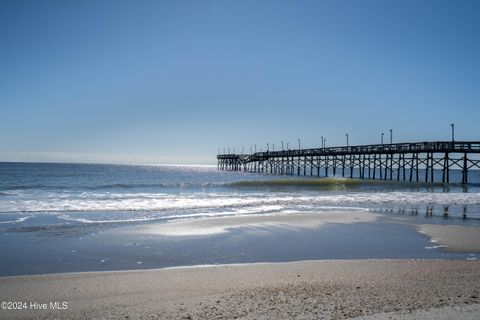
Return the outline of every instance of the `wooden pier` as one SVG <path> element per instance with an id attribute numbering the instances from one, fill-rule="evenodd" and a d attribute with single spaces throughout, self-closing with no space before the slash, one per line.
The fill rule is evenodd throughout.
<path id="1" fill-rule="evenodd" d="M 453 182 L 465 184 L 469 183 L 469 174 L 476 169 L 480 169 L 480 141 L 441 141 L 437 142 L 425 142 L 346 146 L 322 148 L 288 150 L 260 152 L 249 154 L 217 154 L 218 170 L 239 171 L 268 174 L 316 176 L 321 177 L 336 176 L 365 179 L 376 179 L 431 183 L 436 182 L 449 183 Z M 459 171 L 461 175 L 456 179 L 452 179 L 452 170 Z"/>

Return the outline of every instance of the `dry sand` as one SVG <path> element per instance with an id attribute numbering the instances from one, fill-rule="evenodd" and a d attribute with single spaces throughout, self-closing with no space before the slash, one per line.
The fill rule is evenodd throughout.
<path id="1" fill-rule="evenodd" d="M 53 301 L 68 302 L 68 310 L 52 310 L 0 311 L 0 318 L 5 319 L 61 319 L 285 319 L 338 319 L 377 315 L 369 319 L 413 319 L 424 315 L 427 320 L 445 316 L 462 319 L 480 319 L 479 297 L 480 293 L 480 261 L 414 260 L 327 260 L 269 264 L 256 264 L 179 268 L 141 271 L 106 272 L 10 277 L 0 278 L 0 291 L 1 301 L 21 301 L 47 303 Z"/>
<path id="2" fill-rule="evenodd" d="M 448 306 L 435 308 L 431 308 L 427 310 L 415 310 L 410 313 L 380 313 L 368 316 L 362 316 L 353 319 L 364 320 L 383 320 L 387 319 L 416 320 L 420 319 L 425 320 L 478 320 L 480 315 L 480 304 L 464 304 L 466 305 Z"/>

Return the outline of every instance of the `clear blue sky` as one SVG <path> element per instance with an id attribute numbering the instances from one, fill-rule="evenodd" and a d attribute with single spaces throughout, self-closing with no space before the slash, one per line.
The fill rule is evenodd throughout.
<path id="1" fill-rule="evenodd" d="M 350 144 L 380 143 L 380 132 L 394 131 L 394 141 L 450 139 L 450 123 L 455 122 L 457 139 L 480 140 L 480 1 L 209 1 L 44 1 L 2 0 L 0 4 L 0 161 L 53 161 L 137 163 L 187 163 L 214 164 L 218 148 L 235 147 L 237 151 L 255 145 L 265 148 L 267 141 L 278 149 L 281 139 L 295 146 L 299 137 L 304 147 L 319 146 L 321 136 L 327 137 L 327 145 L 345 145 L 345 132 L 350 134 Z"/>

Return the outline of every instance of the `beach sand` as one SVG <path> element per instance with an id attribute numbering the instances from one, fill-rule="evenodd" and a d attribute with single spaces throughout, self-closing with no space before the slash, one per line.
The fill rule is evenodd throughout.
<path id="1" fill-rule="evenodd" d="M 2 301 L 21 301 L 45 303 L 66 301 L 69 305 L 67 310 L 1 310 L 1 319 L 157 319 L 293 319 L 338 319 L 371 316 L 366 319 L 413 319 L 423 316 L 427 319 L 480 319 L 479 297 L 480 293 L 480 261 L 450 260 L 325 260 L 282 263 L 232 265 L 177 268 L 139 271 L 102 272 L 10 277 L 0 277 L 0 295 Z"/>
<path id="2" fill-rule="evenodd" d="M 328 260 L 199 266 L 144 270 L 71 273 L 47 275 L 0 277 L 0 301 L 26 302 L 27 310 L 0 310 L 0 319 L 258 319 L 342 319 L 346 318 L 379 319 L 480 319 L 480 261 L 454 260 L 371 259 L 347 260 Z M 363 244 L 369 246 L 385 239 L 383 234 L 401 232 L 396 239 L 409 245 L 408 238 L 403 236 L 409 231 L 419 236 L 420 240 L 428 244 L 427 236 L 444 249 L 456 252 L 480 252 L 479 229 L 475 227 L 429 224 L 421 225 L 392 220 L 380 221 L 375 213 L 359 210 L 350 212 L 325 212 L 317 214 L 258 215 L 184 220 L 122 228 L 117 231 L 121 239 L 128 236 L 177 239 L 192 238 L 200 244 L 202 238 L 242 230 L 261 232 L 276 230 L 294 230 L 308 232 L 330 229 L 340 231 L 349 226 L 367 232 L 360 228 L 374 224 L 382 232 Z M 344 242 L 326 237 L 327 245 L 352 251 L 360 235 Z M 46 310 L 33 309 L 31 303 L 46 304 Z M 65 310 L 52 309 L 51 303 L 56 303 L 58 307 L 68 306 Z M 280 240 L 278 246 L 286 245 L 285 239 Z M 411 245 L 419 246 L 417 238 Z"/>

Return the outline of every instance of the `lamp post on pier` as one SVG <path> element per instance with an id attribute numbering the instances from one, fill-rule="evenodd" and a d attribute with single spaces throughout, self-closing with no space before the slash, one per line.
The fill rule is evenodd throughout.
<path id="1" fill-rule="evenodd" d="M 349 135 L 350 134 L 346 133 L 346 145 L 348 148 L 349 144 Z"/>
<path id="2" fill-rule="evenodd" d="M 321 138 L 321 147 L 324 148 L 324 139 L 322 135 Z"/>
<path id="3" fill-rule="evenodd" d="M 455 141 L 454 136 L 454 125 L 452 122 L 451 127 L 451 131 L 452 139 L 452 143 Z"/>
<path id="4" fill-rule="evenodd" d="M 265 144 L 267 145 L 267 152 L 269 152 L 269 143 Z"/>
<path id="5" fill-rule="evenodd" d="M 384 133 L 381 133 L 381 143 L 383 146 L 384 142 Z"/>
<path id="6" fill-rule="evenodd" d="M 281 146 L 283 152 L 284 149 L 284 143 L 285 142 L 281 141 Z"/>
<path id="7" fill-rule="evenodd" d="M 393 130 L 391 129 L 389 129 L 390 133 L 390 144 L 394 143 L 393 142 Z"/>
<path id="8" fill-rule="evenodd" d="M 287 150 L 289 150 L 289 142 L 287 142 L 286 145 Z"/>
<path id="9" fill-rule="evenodd" d="M 301 148 L 301 140 L 300 139 L 296 139 L 298 140 L 299 151 Z"/>

